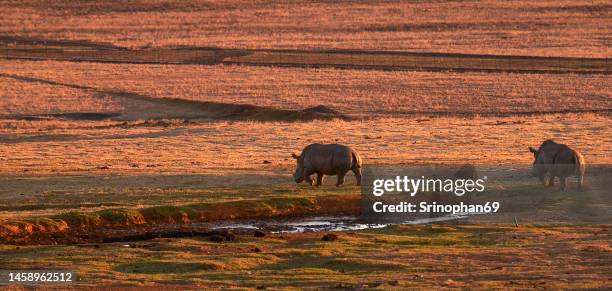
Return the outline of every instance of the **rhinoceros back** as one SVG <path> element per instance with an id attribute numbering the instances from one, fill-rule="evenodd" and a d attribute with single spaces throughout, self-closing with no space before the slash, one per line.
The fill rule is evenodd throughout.
<path id="1" fill-rule="evenodd" d="M 304 158 L 304 167 L 309 167 L 324 174 L 333 175 L 340 171 L 345 171 L 351 169 L 356 159 L 360 160 L 359 155 L 353 150 L 350 147 L 338 144 L 312 144 L 304 148 L 302 154 Z"/>
<path id="2" fill-rule="evenodd" d="M 565 175 L 571 175 L 582 176 L 586 168 L 584 158 L 579 152 L 564 144 L 557 143 L 551 140 L 547 140 L 541 145 L 539 150 L 545 153 L 549 158 L 544 163 L 553 165 L 552 166 L 554 174 Z"/>

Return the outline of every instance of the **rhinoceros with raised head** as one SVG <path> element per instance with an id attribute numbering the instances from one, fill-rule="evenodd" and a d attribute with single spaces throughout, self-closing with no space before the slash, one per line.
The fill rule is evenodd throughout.
<path id="1" fill-rule="evenodd" d="M 352 148 L 344 145 L 336 144 L 321 144 L 315 143 L 305 147 L 300 155 L 291 154 L 297 163 L 294 178 L 297 184 L 305 180 L 309 185 L 314 185 L 314 181 L 309 177 L 313 174 L 317 174 L 316 186 L 322 185 L 324 175 L 337 175 L 337 181 L 336 186 L 340 186 L 344 183 L 346 174 L 349 170 L 354 173 L 357 181 L 357 185 L 361 185 L 361 176 L 362 160 L 359 154 Z"/>
<path id="2" fill-rule="evenodd" d="M 555 177 L 559 177 L 560 183 L 560 189 L 564 191 L 566 184 L 566 178 L 574 174 L 578 179 L 578 191 L 582 191 L 585 168 L 585 161 L 583 156 L 577 151 L 564 144 L 559 144 L 552 140 L 545 140 L 537 150 L 529 146 L 529 150 L 533 153 L 534 157 L 533 167 L 531 172 L 532 176 L 538 177 L 545 186 L 547 183 L 545 178 L 547 174 L 549 175 L 548 186 L 553 187 Z"/>

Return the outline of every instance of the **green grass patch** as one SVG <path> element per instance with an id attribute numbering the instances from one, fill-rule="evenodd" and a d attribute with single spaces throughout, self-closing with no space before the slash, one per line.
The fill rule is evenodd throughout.
<path id="1" fill-rule="evenodd" d="M 333 256 L 322 256 L 306 254 L 292 253 L 283 260 L 277 263 L 262 265 L 254 269 L 257 270 L 279 270 L 302 269 L 325 269 L 337 272 L 364 272 L 387 271 L 401 271 L 406 269 L 407 267 L 403 265 L 379 261 L 354 258 L 345 258 Z"/>
<path id="2" fill-rule="evenodd" d="M 65 213 L 51 216 L 48 218 L 54 219 L 63 220 L 71 226 L 83 227 L 100 224 L 101 220 L 100 215 L 96 213 L 67 212 L 69 213 Z"/>
<path id="3" fill-rule="evenodd" d="M 144 218 L 142 214 L 138 210 L 122 209 L 108 209 L 97 212 L 100 218 L 112 224 L 120 224 L 124 225 L 133 224 L 139 224 L 144 223 Z"/>
<path id="4" fill-rule="evenodd" d="M 209 263 L 186 263 L 163 261 L 138 261 L 140 262 L 135 262 L 117 265 L 113 270 L 124 273 L 154 274 L 164 274 L 173 273 L 178 274 L 209 270 L 218 270 L 223 269 L 223 266 L 219 264 Z"/>

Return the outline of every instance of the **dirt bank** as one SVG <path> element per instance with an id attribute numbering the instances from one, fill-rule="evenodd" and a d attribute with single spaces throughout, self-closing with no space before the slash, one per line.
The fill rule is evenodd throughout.
<path id="1" fill-rule="evenodd" d="M 55 215 L 16 219 L 11 219 L 0 221 L 0 243 L 27 244 L 45 244 L 72 243 L 86 241 L 92 238 L 101 238 L 105 233 L 119 230 L 123 230 L 123 234 L 129 234 L 132 229 L 135 233 L 142 232 L 144 228 L 152 232 L 156 227 L 164 228 L 170 225 L 187 225 L 193 222 L 206 222 L 233 219 L 246 219 L 281 218 L 323 215 L 357 215 L 359 211 L 359 196 L 337 195 L 335 196 L 304 198 L 276 198 L 256 200 L 245 200 L 215 203 L 202 203 L 177 206 L 158 206 L 140 209 L 107 209 L 95 212 L 71 212 Z"/>

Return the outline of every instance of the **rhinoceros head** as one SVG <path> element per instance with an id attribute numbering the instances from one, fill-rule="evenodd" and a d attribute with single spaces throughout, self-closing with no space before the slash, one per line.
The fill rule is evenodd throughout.
<path id="1" fill-rule="evenodd" d="M 529 147 L 530 152 L 532 152 L 534 157 L 533 165 L 531 171 L 531 175 L 534 177 L 538 177 L 542 180 L 543 180 L 545 173 L 545 161 L 544 159 L 545 153 L 532 147 Z"/>
<path id="2" fill-rule="evenodd" d="M 304 181 L 303 172 L 303 157 L 295 154 L 292 154 L 292 156 L 295 160 L 296 158 L 296 169 L 293 175 L 294 179 L 296 182 L 297 183 L 302 183 L 300 182 Z"/>

